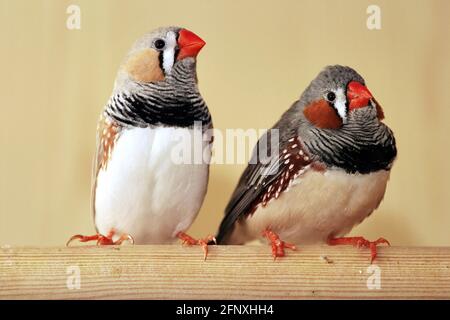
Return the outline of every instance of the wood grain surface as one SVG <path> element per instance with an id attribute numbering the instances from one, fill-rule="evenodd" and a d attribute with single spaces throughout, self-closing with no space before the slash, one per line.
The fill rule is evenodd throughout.
<path id="1" fill-rule="evenodd" d="M 371 268 L 369 262 L 369 251 L 348 246 L 333 247 L 325 246 L 301 246 L 296 252 L 288 251 L 287 256 L 274 261 L 267 246 L 212 246 L 205 262 L 200 248 L 174 245 L 133 246 L 128 245 L 120 247 L 99 247 L 93 246 L 67 247 L 3 247 L 0 251 L 0 299 L 318 299 L 395 299 L 399 298 L 416 299 L 450 298 L 450 247 L 380 247 L 378 258 Z M 380 282 L 376 281 L 378 274 Z M 377 289 L 377 282 L 381 288 Z"/>

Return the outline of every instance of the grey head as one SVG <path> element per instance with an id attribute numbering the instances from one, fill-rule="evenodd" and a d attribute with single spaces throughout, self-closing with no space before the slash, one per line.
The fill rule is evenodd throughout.
<path id="1" fill-rule="evenodd" d="M 136 41 L 126 56 L 119 70 L 112 95 L 104 110 L 104 115 L 123 126 L 137 126 L 141 127 L 154 126 L 190 127 L 197 121 L 201 121 L 207 128 L 211 123 L 211 117 L 207 107 L 198 90 L 196 68 L 196 56 L 205 44 L 202 39 L 192 32 L 184 28 L 172 26 L 157 29 L 146 34 Z"/>
<path id="2" fill-rule="evenodd" d="M 343 123 L 346 123 L 349 111 L 349 104 L 347 92 L 350 90 L 349 85 L 351 83 L 357 83 L 364 87 L 365 83 L 364 79 L 353 69 L 347 66 L 336 65 L 332 66 L 328 66 L 321 71 L 302 94 L 300 100 L 300 105 L 307 106 L 314 102 L 319 101 L 323 99 L 328 102 L 335 112 L 341 119 Z M 364 107 L 362 104 L 360 107 Z"/>
<path id="3" fill-rule="evenodd" d="M 337 65 L 325 67 L 310 84 L 303 93 L 300 98 L 282 117 L 275 127 L 280 129 L 281 140 L 285 140 L 293 136 L 299 136 L 313 157 L 331 167 L 340 167 L 351 173 L 366 173 L 382 169 L 389 169 L 396 156 L 395 140 L 392 132 L 382 121 L 384 114 L 381 107 L 367 88 L 364 79 L 353 68 Z"/>
<path id="4" fill-rule="evenodd" d="M 120 68 L 116 78 L 114 89 L 115 93 L 125 90 L 134 91 L 133 89 L 138 88 L 143 84 L 151 84 L 168 82 L 173 81 L 174 76 L 178 75 L 181 68 L 183 72 L 183 77 L 188 77 L 196 82 L 196 56 L 205 44 L 202 39 L 192 32 L 184 28 L 175 26 L 169 26 L 156 29 L 144 35 L 135 42 L 127 54 Z"/>

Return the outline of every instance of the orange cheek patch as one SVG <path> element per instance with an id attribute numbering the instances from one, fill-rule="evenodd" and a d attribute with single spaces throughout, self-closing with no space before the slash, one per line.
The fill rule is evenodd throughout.
<path id="1" fill-rule="evenodd" d="M 315 126 L 319 128 L 326 129 L 339 129 L 342 125 L 342 121 L 333 108 L 327 101 L 322 99 L 312 103 L 306 107 L 305 107 L 303 112 L 306 118 Z"/>
<path id="2" fill-rule="evenodd" d="M 126 62 L 125 67 L 126 70 L 132 79 L 139 82 L 155 82 L 164 80 L 164 74 L 160 67 L 159 60 L 159 54 L 156 50 L 152 49 L 145 49 L 130 57 L 128 61 Z"/>

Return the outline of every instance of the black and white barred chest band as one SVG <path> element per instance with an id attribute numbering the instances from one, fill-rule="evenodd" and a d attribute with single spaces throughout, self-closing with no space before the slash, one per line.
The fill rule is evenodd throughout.
<path id="1" fill-rule="evenodd" d="M 327 129 L 310 128 L 308 136 L 308 139 L 303 139 L 304 144 L 312 154 L 318 155 L 318 160 L 330 167 L 335 167 L 343 169 L 349 173 L 359 173 L 364 174 L 381 170 L 390 170 L 397 154 L 396 144 L 393 132 L 384 124 L 376 119 L 371 108 L 363 110 L 358 110 L 352 113 L 352 119 L 339 130 Z M 367 120 L 368 116 L 373 120 Z"/>
<path id="2" fill-rule="evenodd" d="M 196 122 L 200 122 L 205 130 L 211 126 L 211 116 L 205 103 L 198 90 L 195 71 L 180 63 L 163 81 L 152 83 L 138 83 L 132 92 L 128 91 L 119 92 L 111 97 L 104 111 L 105 116 L 111 118 L 124 126 L 146 127 L 159 126 L 188 128 L 193 126 Z"/>
<path id="3" fill-rule="evenodd" d="M 386 125 L 376 120 L 368 122 L 366 118 L 372 112 L 368 109 L 354 114 L 354 119 L 338 130 L 309 128 L 309 137 L 296 137 L 290 138 L 284 148 L 280 150 L 279 171 L 276 175 L 277 178 L 270 183 L 256 200 L 250 213 L 254 211 L 259 204 L 266 206 L 270 200 L 276 199 L 289 188 L 290 184 L 307 170 L 322 171 L 329 169 L 341 169 L 350 174 L 367 174 L 383 170 L 390 170 L 397 153 L 394 135 Z"/>

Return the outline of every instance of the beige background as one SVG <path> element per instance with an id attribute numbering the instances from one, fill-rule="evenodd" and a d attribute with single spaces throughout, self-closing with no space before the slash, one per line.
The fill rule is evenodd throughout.
<path id="1" fill-rule="evenodd" d="M 384 108 L 388 123 L 396 134 L 399 152 L 384 202 L 376 213 L 353 232 L 372 238 L 383 236 L 399 245 L 450 245 L 449 141 L 450 115 L 450 1 L 224 1 L 105 1 L 34 1 L 0 0 L 0 88 L 1 92 L 0 223 L 0 244 L 23 245 L 61 245 L 74 233 L 90 233 L 94 231 L 90 210 L 90 187 L 91 159 L 94 153 L 96 120 L 110 94 L 117 67 L 131 44 L 138 36 L 158 26 L 175 24 L 189 28 L 208 42 L 199 57 L 198 70 L 201 92 L 209 106 L 217 128 L 269 128 L 325 65 L 338 63 L 352 66 L 365 77 L 369 88 Z M 207 199 L 191 231 L 196 236 L 214 233 L 222 216 L 223 209 L 244 165 L 212 165 Z M 366 27 L 366 7 L 374 2 L 382 8 L 382 30 L 370 32 Z M 72 3 L 80 4 L 82 16 L 81 31 L 66 30 L 66 7 Z"/>

